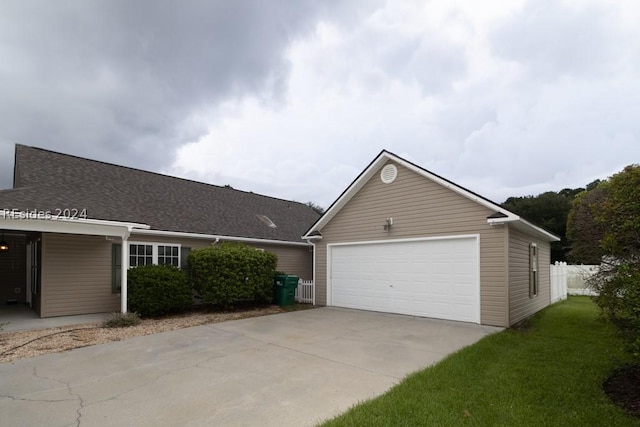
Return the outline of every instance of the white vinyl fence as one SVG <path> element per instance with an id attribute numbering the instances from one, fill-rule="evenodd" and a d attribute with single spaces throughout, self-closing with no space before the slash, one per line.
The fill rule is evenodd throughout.
<path id="1" fill-rule="evenodd" d="M 558 301 L 563 300 L 567 298 L 567 262 L 556 262 L 550 265 L 551 298 L 552 304 Z"/>
<path id="2" fill-rule="evenodd" d="M 300 279 L 297 286 L 295 294 L 295 301 L 302 303 L 308 303 L 313 304 L 314 286 L 314 280 L 304 280 Z"/>
<path id="3" fill-rule="evenodd" d="M 595 293 L 587 286 L 587 279 L 592 275 L 598 272 L 600 266 L 596 265 L 567 265 L 567 280 L 568 294 L 573 295 L 592 295 Z"/>

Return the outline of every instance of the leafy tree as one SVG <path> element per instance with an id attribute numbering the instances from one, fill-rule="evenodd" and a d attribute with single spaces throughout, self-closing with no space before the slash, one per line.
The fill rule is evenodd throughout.
<path id="1" fill-rule="evenodd" d="M 569 189 L 571 188 L 565 188 L 558 192 L 558 194 L 571 200 L 572 200 L 579 194 L 585 191 L 585 189 L 583 188 Z"/>
<path id="2" fill-rule="evenodd" d="M 617 258 L 639 262 L 640 250 L 640 165 L 629 165 L 623 171 L 612 176 L 609 181 L 607 195 L 600 211 L 598 219 L 601 224 L 605 226 L 605 234 L 601 244 L 607 254 Z"/>
<path id="3" fill-rule="evenodd" d="M 562 238 L 560 242 L 553 242 L 551 245 L 551 261 L 567 261 L 566 253 L 568 249 L 566 237 L 566 228 L 567 218 L 571 207 L 571 203 L 575 195 L 584 189 L 564 189 L 559 193 L 551 191 L 540 194 L 536 196 L 514 197 L 508 198 L 502 205 L 503 207 L 557 235 Z"/>
<path id="4" fill-rule="evenodd" d="M 570 249 L 567 254 L 570 261 L 577 264 L 600 264 L 605 250 L 601 247 L 600 242 L 604 236 L 604 225 L 597 218 L 606 197 L 606 183 L 601 181 L 600 185 L 577 195 L 572 204 L 572 207 L 567 220 L 567 238 L 570 244 Z"/>
<path id="5" fill-rule="evenodd" d="M 317 204 L 311 201 L 310 201 L 305 204 L 308 206 L 312 209 L 317 213 L 321 215 L 325 212 L 324 208 Z"/>
<path id="6" fill-rule="evenodd" d="M 597 187 L 602 183 L 605 182 L 599 179 L 597 179 L 586 185 L 586 190 L 589 191 Z"/>
<path id="7" fill-rule="evenodd" d="M 640 264 L 627 260 L 619 260 L 615 262 L 606 262 L 601 265 L 599 272 L 589 278 L 588 282 L 597 295 L 592 298 L 600 308 L 605 316 L 615 324 L 627 340 L 629 351 L 637 357 L 640 357 Z"/>
<path id="8" fill-rule="evenodd" d="M 603 254 L 600 271 L 589 279 L 589 283 L 598 292 L 594 299 L 604 313 L 628 338 L 631 352 L 640 357 L 640 165 L 630 165 L 620 172 L 612 176 L 606 184 L 601 183 L 588 192 L 598 191 L 603 188 L 602 197 L 591 210 L 590 214 L 595 223 L 601 230 L 601 236 L 598 242 Z M 575 212 L 572 221 L 574 229 L 578 218 Z"/>

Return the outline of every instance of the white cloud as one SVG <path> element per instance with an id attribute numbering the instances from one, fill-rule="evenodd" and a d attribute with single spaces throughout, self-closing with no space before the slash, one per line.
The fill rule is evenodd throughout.
<path id="1" fill-rule="evenodd" d="M 292 42 L 287 55 L 291 68 L 284 103 L 275 108 L 250 95 L 200 112 L 200 119 L 210 127 L 207 135 L 181 149 L 172 170 L 221 184 L 234 183 L 243 188 L 328 206 L 383 147 L 499 202 L 511 196 L 585 185 L 592 179 L 606 177 L 626 164 L 640 161 L 640 126 L 635 119 L 640 97 L 638 41 L 640 37 L 628 14 L 639 12 L 634 3 L 614 4 L 563 2 L 502 2 L 444 1 L 426 2 L 390 2 L 356 22 L 325 21 L 317 25 L 314 36 Z"/>
<path id="2" fill-rule="evenodd" d="M 9 183 L 13 141 L 137 167 L 156 170 L 275 196 L 329 205 L 383 147 L 498 202 L 506 197 L 579 186 L 614 173 L 629 163 L 640 162 L 640 126 L 636 118 L 640 105 L 640 3 L 634 0 L 603 3 L 598 0 L 423 0 L 324 2 L 227 3 L 169 2 L 152 10 L 139 3 L 96 0 L 78 6 L 65 3 L 45 6 L 27 0 L 6 6 L 0 20 L 0 106 L 0 183 Z"/>

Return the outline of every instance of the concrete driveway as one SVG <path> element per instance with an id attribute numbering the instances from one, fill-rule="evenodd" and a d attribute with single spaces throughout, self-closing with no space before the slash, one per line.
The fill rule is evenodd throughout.
<path id="1" fill-rule="evenodd" d="M 358 402 L 383 393 L 408 374 L 440 360 L 448 354 L 473 343 L 499 328 L 397 315 L 332 308 L 308 310 L 201 326 L 43 356 L 0 365 L 0 412 L 3 425 L 22 426 L 46 425 L 51 426 L 174 426 L 251 425 L 295 426 L 312 425 L 339 414 Z"/>

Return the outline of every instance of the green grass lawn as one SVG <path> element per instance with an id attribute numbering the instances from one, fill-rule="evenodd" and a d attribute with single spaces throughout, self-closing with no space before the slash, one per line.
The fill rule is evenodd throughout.
<path id="1" fill-rule="evenodd" d="M 452 355 L 436 365 L 411 375 L 384 395 L 356 406 L 346 413 L 324 424 L 328 426 L 451 426 L 464 425 L 487 426 L 640 426 L 640 420 L 628 416 L 611 403 L 602 390 L 601 385 L 615 367 L 626 363 L 630 360 L 621 349 L 622 343 L 609 323 L 599 318 L 597 308 L 588 297 L 572 297 L 540 312 L 520 330 L 507 330 L 487 337 L 479 342 Z"/>

